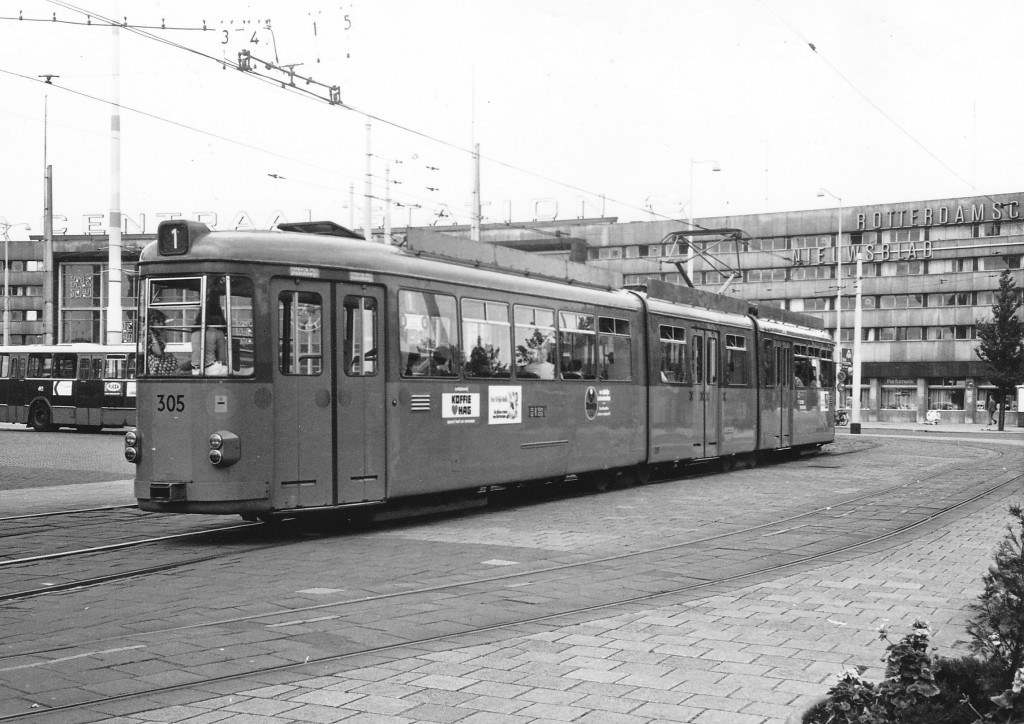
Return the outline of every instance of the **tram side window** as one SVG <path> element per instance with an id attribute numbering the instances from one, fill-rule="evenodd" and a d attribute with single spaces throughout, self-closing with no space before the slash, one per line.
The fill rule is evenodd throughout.
<path id="1" fill-rule="evenodd" d="M 456 302 L 453 296 L 420 291 L 400 290 L 399 297 L 400 361 L 402 377 L 452 377 L 458 375 L 458 364 L 460 360 L 456 308 Z"/>
<path id="2" fill-rule="evenodd" d="M 344 334 L 343 347 L 346 364 L 346 374 L 350 376 L 371 376 L 377 374 L 378 366 L 377 313 L 377 300 L 371 297 L 348 295 L 343 299 L 344 313 Z"/>
<path id="3" fill-rule="evenodd" d="M 762 341 L 762 349 L 761 368 L 762 372 L 761 385 L 767 387 L 772 387 L 776 385 L 776 371 L 775 346 L 769 338 Z"/>
<path id="4" fill-rule="evenodd" d="M 555 376 L 555 363 L 557 359 L 556 344 L 555 313 L 550 309 L 519 305 L 515 305 L 514 312 L 515 327 L 514 329 L 516 376 L 520 379 L 534 379 L 553 380 Z"/>
<path id="5" fill-rule="evenodd" d="M 616 381 L 630 380 L 632 376 L 632 362 L 630 330 L 630 324 L 628 320 L 606 317 L 598 317 L 598 324 L 599 335 L 597 339 L 600 364 L 600 379 Z"/>
<path id="6" fill-rule="evenodd" d="M 692 339 L 692 366 L 694 373 L 694 379 L 696 384 L 700 385 L 704 383 L 704 351 L 703 344 L 704 338 L 696 334 Z"/>
<path id="7" fill-rule="evenodd" d="M 558 337 L 561 357 L 560 367 L 562 379 L 597 379 L 597 358 L 595 320 L 591 315 L 566 312 L 560 312 Z"/>
<path id="8" fill-rule="evenodd" d="M 465 355 L 464 370 L 467 377 L 496 378 L 509 378 L 511 374 L 511 328 L 508 304 L 502 303 L 469 299 L 462 299 L 462 331 Z"/>
<path id="9" fill-rule="evenodd" d="M 78 380 L 87 380 L 91 378 L 91 358 L 83 356 L 78 359 Z"/>
<path id="10" fill-rule="evenodd" d="M 228 328 L 229 360 L 230 367 L 229 374 L 233 376 L 247 376 L 255 373 L 255 345 L 253 333 L 253 281 L 247 277 L 230 275 L 214 279 L 212 285 L 214 302 L 220 302 L 220 308 L 226 313 Z"/>
<path id="11" fill-rule="evenodd" d="M 726 352 L 723 384 L 728 385 L 747 385 L 749 381 L 748 368 L 748 359 L 746 345 L 746 338 L 740 335 L 732 335 L 726 334 Z"/>
<path id="12" fill-rule="evenodd" d="M 11 374 L 11 366 L 10 364 L 11 360 L 10 356 L 6 354 L 2 354 L 0 357 L 0 378 L 8 378 Z"/>
<path id="13" fill-rule="evenodd" d="M 283 374 L 313 376 L 320 375 L 323 369 L 322 324 L 322 297 L 317 293 L 298 291 L 285 291 L 280 294 L 278 304 L 278 327 L 279 331 L 278 352 L 280 370 Z"/>
<path id="14" fill-rule="evenodd" d="M 662 382 L 681 384 L 688 382 L 687 365 L 688 358 L 687 353 L 685 332 L 684 328 L 667 325 L 660 325 L 660 374 Z"/>

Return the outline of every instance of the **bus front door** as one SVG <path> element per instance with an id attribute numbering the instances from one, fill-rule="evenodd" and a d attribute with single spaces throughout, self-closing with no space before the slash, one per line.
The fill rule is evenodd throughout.
<path id="1" fill-rule="evenodd" d="M 363 285 L 341 284 L 337 290 L 336 330 L 342 337 L 336 374 L 338 430 L 336 445 L 337 466 L 336 481 L 336 503 L 341 504 L 382 501 L 386 496 L 385 461 L 386 431 L 385 378 L 383 366 L 382 322 L 384 317 L 384 293 L 382 289 Z"/>
<path id="2" fill-rule="evenodd" d="M 274 316 L 274 401 L 272 410 L 274 434 L 273 507 L 278 510 L 329 505 L 333 503 L 333 407 L 332 352 L 331 287 L 327 283 L 301 278 L 275 278 L 271 284 L 272 303 L 276 305 Z"/>

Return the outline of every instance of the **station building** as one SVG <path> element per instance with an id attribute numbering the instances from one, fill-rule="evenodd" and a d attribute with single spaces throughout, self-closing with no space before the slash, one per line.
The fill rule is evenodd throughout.
<path id="1" fill-rule="evenodd" d="M 651 278 L 684 284 L 689 277 L 696 287 L 817 316 L 834 332 L 838 318 L 844 359 L 852 359 L 857 258 L 861 255 L 862 387 L 855 395 L 848 382 L 839 399 L 846 408 L 859 399 L 863 421 L 923 422 L 929 410 L 937 410 L 945 422 L 987 424 L 985 404 L 995 390 L 985 377 L 984 363 L 976 356 L 978 322 L 989 318 L 1001 271 L 1010 269 L 1017 284 L 1024 287 L 1024 193 L 1005 194 L 837 208 L 704 218 L 688 221 L 644 221 L 619 223 L 613 218 L 521 222 L 483 226 L 481 241 L 593 264 L 621 274 L 625 285 L 640 288 Z M 54 236 L 53 325 L 57 342 L 105 340 L 107 304 L 107 236 L 89 234 Z M 9 244 L 12 343 L 42 343 L 45 328 L 41 236 Z M 133 341 L 136 327 L 135 265 L 140 251 L 156 234 L 123 235 L 122 309 L 125 341 Z M 467 237 L 467 226 L 448 226 L 429 230 Z M 1019 400 L 1010 399 L 1006 424 L 1016 425 Z M 399 240 L 412 229 L 395 229 L 394 237 Z"/>

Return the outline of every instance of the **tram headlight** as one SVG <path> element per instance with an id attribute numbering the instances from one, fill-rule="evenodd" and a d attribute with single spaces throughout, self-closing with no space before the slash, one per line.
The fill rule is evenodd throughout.
<path id="1" fill-rule="evenodd" d="M 238 461 L 241 455 L 240 440 L 238 436 L 228 431 L 217 431 L 209 436 L 209 449 L 208 458 L 211 464 L 218 467 L 227 467 Z"/>
<path id="2" fill-rule="evenodd" d="M 140 458 L 140 448 L 139 444 L 140 440 L 139 435 L 133 430 L 126 433 L 124 440 L 125 445 L 124 452 L 124 456 L 127 461 L 131 463 L 138 463 Z"/>

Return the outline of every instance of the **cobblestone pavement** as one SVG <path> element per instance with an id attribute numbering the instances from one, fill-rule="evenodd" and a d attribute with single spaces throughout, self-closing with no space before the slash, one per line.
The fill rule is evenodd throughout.
<path id="1" fill-rule="evenodd" d="M 967 511 L 829 559 L 825 564 L 801 566 L 788 575 L 768 574 L 691 595 L 498 629 L 466 637 L 452 637 L 319 664 L 168 691 L 145 702 L 129 699 L 76 715 L 26 717 L 26 721 L 207 722 L 468 722 L 597 722 L 624 723 L 675 722 L 755 724 L 784 721 L 795 709 L 823 693 L 846 665 L 867 664 L 869 678 L 880 675 L 882 648 L 876 630 L 884 622 L 900 632 L 916 618 L 927 618 L 937 629 L 936 645 L 945 653 L 965 647 L 965 608 L 981 589 L 981 576 L 1007 523 L 1006 506 L 1024 495 L 1018 482 L 1014 487 L 972 503 Z M 618 519 L 602 525 L 573 525 L 571 512 L 540 527 L 526 522 L 556 508 L 587 516 L 595 509 L 583 500 L 517 510 L 532 538 L 508 530 L 506 516 L 415 530 L 376 531 L 366 542 L 381 548 L 410 540 L 454 554 L 466 545 L 501 553 L 484 563 L 500 568 L 514 549 L 566 556 L 615 544 L 616 526 L 628 525 L 638 511 L 627 504 L 615 506 Z M 884 443 L 902 450 L 902 464 L 926 470 L 958 455 L 955 447 L 975 443 L 1001 453 L 1004 473 L 1024 468 L 1024 434 L 1014 431 L 982 435 L 972 430 L 865 427 L 861 436 L 839 434 L 837 445 L 852 451 Z M 93 690 L 117 691 L 117 652 L 76 659 L 78 678 L 93 681 Z M 678 521 L 729 517 L 709 485 L 700 480 L 687 498 L 698 511 Z M 211 590 L 206 615 L 219 616 L 239 606 L 244 575 L 232 577 L 234 585 Z M 231 661 L 267 655 L 257 639 L 207 663 L 211 671 L 232 672 Z M 833 488 L 856 485 L 860 457 L 848 455 L 831 483 Z M 274 570 L 265 562 L 247 574 L 250 585 L 259 586 L 261 573 Z M 38 663 L 0 659 L 0 673 Z M 333 588 L 299 590 L 309 600 L 331 595 Z M 326 549 L 320 559 L 295 561 L 293 567 L 332 563 Z M 787 476 L 786 466 L 757 470 L 765 475 Z M 652 532 L 667 535 L 668 515 Z M 101 599 L 111 620 L 119 607 Z M 0 704 L 0 716 L 16 711 Z M 155 606 L 154 615 L 173 615 Z M 190 613 L 202 618 L 202 605 Z M 309 641 L 319 635 L 313 625 Z"/>

